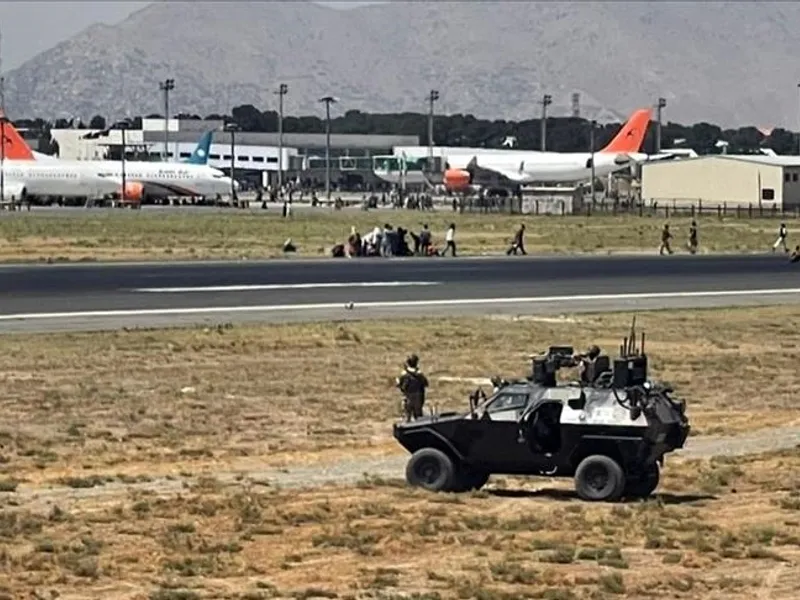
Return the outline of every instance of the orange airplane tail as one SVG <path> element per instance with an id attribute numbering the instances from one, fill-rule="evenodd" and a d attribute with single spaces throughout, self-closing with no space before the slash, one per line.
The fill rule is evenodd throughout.
<path id="1" fill-rule="evenodd" d="M 36 160 L 30 147 L 11 122 L 5 119 L 4 114 L 0 111 L 0 119 L 4 119 L 3 132 L 3 138 L 0 142 L 2 146 L 3 155 L 5 159 L 14 160 Z"/>
<path id="2" fill-rule="evenodd" d="M 636 110 L 617 134 L 601 152 L 616 153 L 635 153 L 639 152 L 644 140 L 651 118 L 652 112 L 650 108 Z"/>

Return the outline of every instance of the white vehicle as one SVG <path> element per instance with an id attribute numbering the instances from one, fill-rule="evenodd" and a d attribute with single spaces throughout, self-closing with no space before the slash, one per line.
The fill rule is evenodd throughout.
<path id="1" fill-rule="evenodd" d="M 75 161 L 51 158 L 38 159 L 13 125 L 7 122 L 4 128 L 6 133 L 5 148 L 6 164 L 21 165 L 34 165 L 49 168 L 54 172 L 67 173 L 66 177 L 54 179 L 52 189 L 60 189 L 43 195 L 77 195 L 91 197 L 116 194 L 124 201 L 138 205 L 146 195 L 163 196 L 219 197 L 230 196 L 232 189 L 239 190 L 239 182 L 234 182 L 220 170 L 206 165 L 208 151 L 202 145 L 210 146 L 210 134 L 205 134 L 192 159 L 186 162 L 164 162 L 130 161 L 112 161 L 103 160 Z M 195 154 L 203 156 L 203 164 L 198 164 L 194 159 Z M 39 195 L 30 188 L 24 188 L 27 194 Z M 63 188 L 58 188 L 58 182 L 64 182 Z M 123 190 L 123 165 L 125 185 Z M 68 186 L 67 181 L 75 182 Z M 76 186 L 80 193 L 75 193 Z"/>
<path id="2" fill-rule="evenodd" d="M 641 155 L 639 151 L 647 131 L 651 116 L 650 108 L 636 111 L 606 147 L 593 153 L 587 152 L 570 153 L 552 152 L 518 151 L 514 150 L 471 153 L 456 153 L 447 156 L 447 167 L 444 173 L 443 182 L 446 188 L 453 191 L 464 191 L 489 182 L 519 185 L 543 182 L 573 182 L 591 179 L 593 166 L 595 177 L 602 177 L 627 167 Z"/>

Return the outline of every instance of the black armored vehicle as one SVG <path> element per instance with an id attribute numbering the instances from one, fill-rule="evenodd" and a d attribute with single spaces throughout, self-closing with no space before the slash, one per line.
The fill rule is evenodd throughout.
<path id="1" fill-rule="evenodd" d="M 433 491 L 462 492 L 481 488 L 492 474 L 574 477 L 578 497 L 592 501 L 615 501 L 625 497 L 647 497 L 656 489 L 665 454 L 682 447 L 689 433 L 684 401 L 673 399 L 671 388 L 648 379 L 643 333 L 637 350 L 635 320 L 630 335 L 623 340 L 619 357 L 613 359 L 601 354 L 586 366 L 578 382 L 557 382 L 557 372 L 564 367 L 578 366 L 583 357 L 575 354 L 570 346 L 552 346 L 545 354 L 532 357 L 532 373 L 527 378 L 516 380 L 494 380 L 495 390 L 488 396 L 479 389 L 470 396 L 469 412 L 433 414 L 405 423 L 395 423 L 393 433 L 398 442 L 412 454 L 406 469 L 406 478 L 409 484 Z"/>

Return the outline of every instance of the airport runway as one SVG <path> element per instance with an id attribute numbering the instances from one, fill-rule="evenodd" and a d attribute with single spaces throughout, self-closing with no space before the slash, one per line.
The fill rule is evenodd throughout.
<path id="1" fill-rule="evenodd" d="M 281 260 L 250 262 L 221 262 L 0 266 L 3 284 L 0 296 L 0 331 L 79 330 L 261 320 L 276 321 L 477 314 L 542 314 L 586 311 L 782 303 L 800 300 L 800 265 L 790 265 L 784 255 L 761 255 L 537 257 Z"/>

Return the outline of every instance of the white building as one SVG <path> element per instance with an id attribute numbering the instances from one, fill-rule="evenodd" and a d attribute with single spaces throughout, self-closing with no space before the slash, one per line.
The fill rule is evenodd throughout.
<path id="1" fill-rule="evenodd" d="M 724 154 L 703 156 L 673 161 L 646 163 L 642 166 L 641 197 L 646 204 L 657 203 L 662 206 L 686 207 L 700 204 L 704 207 L 760 207 L 778 210 L 792 210 L 800 208 L 800 156 L 732 155 Z"/>

